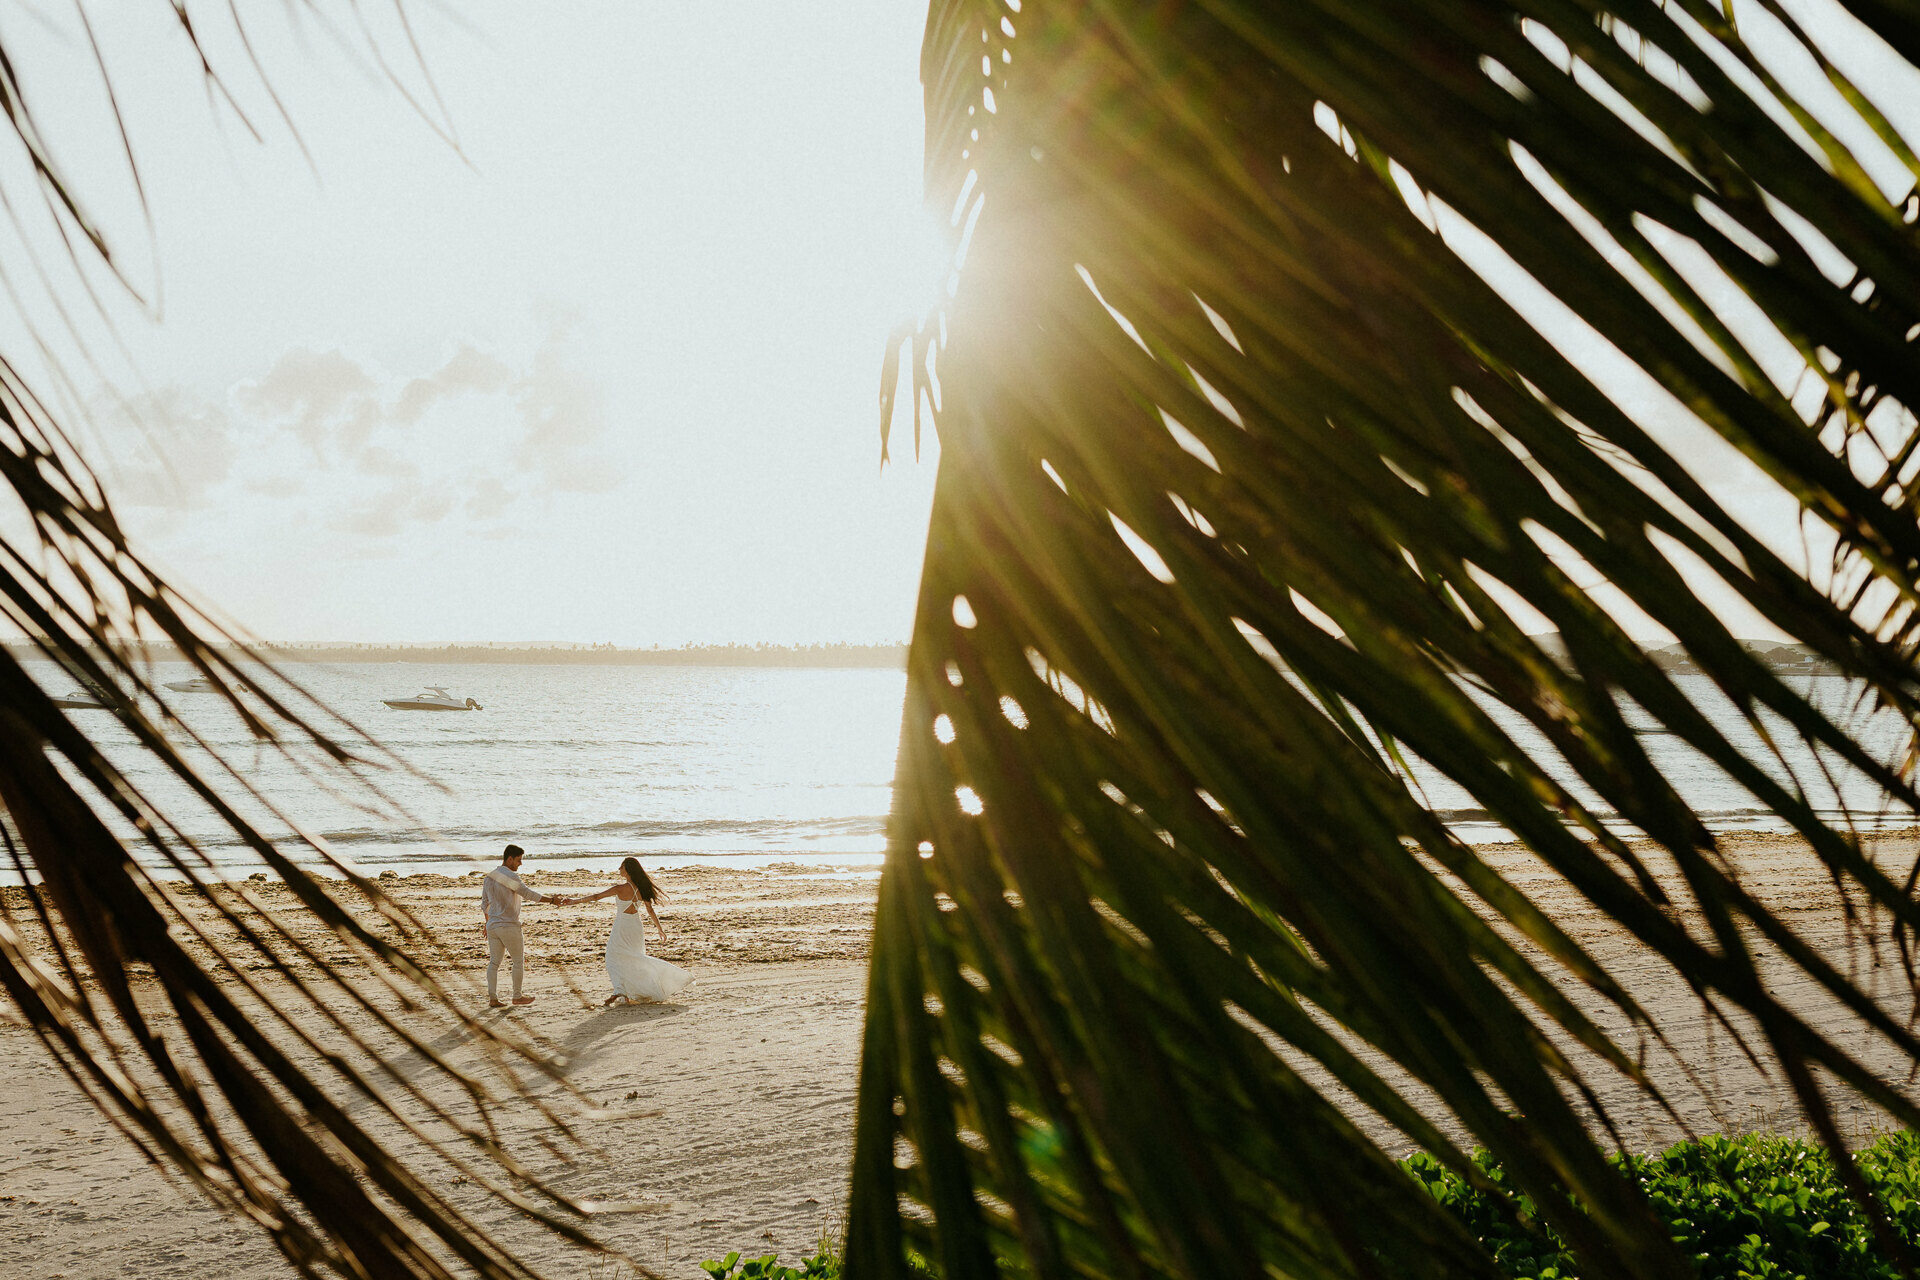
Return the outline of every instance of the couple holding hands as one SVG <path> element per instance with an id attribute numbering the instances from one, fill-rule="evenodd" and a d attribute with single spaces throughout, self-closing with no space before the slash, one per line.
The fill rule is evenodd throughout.
<path id="1" fill-rule="evenodd" d="M 499 865 L 484 876 L 481 901 L 489 956 L 487 984 L 490 1007 L 507 1007 L 498 995 L 498 974 L 504 956 L 511 955 L 512 1005 L 530 1005 L 536 997 L 522 994 L 525 950 L 519 914 L 521 899 L 567 906 L 613 896 L 617 901 L 606 947 L 606 966 L 612 990 L 604 1004 L 668 999 L 689 984 L 693 976 L 674 964 L 646 955 L 642 905 L 664 944 L 666 937 L 653 904 L 663 896 L 636 858 L 628 857 L 621 864 L 622 879 L 597 894 L 572 897 L 542 894 L 526 885 L 517 874 L 525 852 L 519 845 L 508 844 Z"/>

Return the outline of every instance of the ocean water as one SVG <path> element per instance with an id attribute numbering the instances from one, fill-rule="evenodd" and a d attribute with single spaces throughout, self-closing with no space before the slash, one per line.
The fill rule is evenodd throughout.
<path id="1" fill-rule="evenodd" d="M 169 694 L 186 724 L 284 813 L 281 822 L 247 799 L 237 780 L 217 778 L 208 750 L 188 749 L 210 780 L 271 835 L 305 830 L 366 869 L 462 871 L 493 863 L 509 840 L 526 848 L 531 866 L 610 867 L 630 853 L 655 866 L 715 860 L 879 865 L 906 680 L 899 670 L 394 663 L 296 667 L 297 680 L 411 766 L 366 773 L 392 803 L 377 805 L 364 787 L 319 784 L 295 761 L 253 743 L 238 715 L 215 694 Z M 75 711 L 134 782 L 169 810 L 222 868 L 250 872 L 260 864 L 184 787 L 134 747 L 132 736 L 105 712 Z M 481 703 L 480 712 L 405 712 L 386 709 L 381 700 L 408 696 L 434 684 Z M 71 690 L 52 664 L 36 664 L 35 675 L 55 693 Z M 156 665 L 160 681 L 192 678 L 185 663 Z"/>
<path id="2" fill-rule="evenodd" d="M 508 840 L 526 847 L 531 865 L 609 868 L 628 853 L 660 867 L 705 862 L 877 867 L 882 851 L 906 677 L 898 670 L 544 665 L 395 664 L 297 667 L 301 682 L 410 765 L 371 773 L 385 803 L 252 742 L 237 715 L 213 694 L 173 697 L 187 726 L 277 806 L 278 817 L 248 798 L 237 779 L 219 777 L 207 750 L 187 748 L 222 793 L 276 837 L 298 826 L 366 869 L 463 871 L 492 863 Z M 1911 815 L 1887 812 L 1866 780 L 1815 756 L 1774 723 L 1748 724 L 1699 676 L 1680 676 L 1678 685 L 1750 756 L 1776 777 L 1800 786 L 1819 810 L 1905 825 Z M 178 818 L 223 874 L 246 874 L 260 865 L 183 786 L 135 749 L 130 734 L 105 713 L 75 711 L 132 779 Z M 1654 761 L 1713 827 L 1778 830 L 1785 825 L 1735 782 L 1634 708 L 1627 709 Z M 1897 759 L 1907 740 L 1898 720 L 1857 707 L 1854 686 L 1835 676 L 1790 677 L 1881 759 Z M 1427 803 L 1470 841 L 1507 838 L 1469 793 L 1417 760 L 1413 772 Z M 427 683 L 482 703 L 481 712 L 392 712 L 380 700 L 411 695 Z M 1562 779 L 1572 775 L 1530 727 L 1505 708 L 1489 706 L 1496 719 Z M 56 693 L 71 687 L 48 663 L 34 671 Z M 192 674 L 184 664 L 159 664 L 159 680 L 186 679 Z"/>
<path id="3" fill-rule="evenodd" d="M 1672 683 L 1747 760 L 1830 822 L 1849 821 L 1862 829 L 1914 825 L 1916 815 L 1890 803 L 1879 786 L 1825 747 L 1810 749 L 1783 719 L 1764 709 L 1751 721 L 1704 675 L 1675 675 Z M 1712 830 L 1789 830 L 1789 825 L 1736 780 L 1624 697 L 1620 706 L 1652 763 Z M 1902 719 L 1863 700 L 1859 682 L 1838 676 L 1786 675 L 1782 681 L 1843 730 L 1872 760 L 1898 770 L 1911 736 Z M 1476 698 L 1492 719 L 1577 799 L 1611 828 L 1630 835 L 1639 833 L 1587 787 L 1533 726 L 1514 711 L 1485 697 Z M 1414 761 L 1412 773 L 1427 804 L 1470 843 L 1511 839 L 1511 833 L 1489 820 L 1472 795 L 1424 761 Z"/>

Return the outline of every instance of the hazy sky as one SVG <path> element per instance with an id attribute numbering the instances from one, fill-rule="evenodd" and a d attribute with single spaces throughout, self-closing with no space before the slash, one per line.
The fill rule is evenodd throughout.
<path id="1" fill-rule="evenodd" d="M 63 6 L 0 9 L 0 29 L 55 151 L 142 291 L 160 296 L 159 320 L 96 280 L 118 341 L 71 282 L 56 287 L 102 373 L 125 397 L 103 396 L 6 232 L 0 250 L 40 329 L 87 392 L 93 429 L 83 433 L 129 526 L 160 566 L 259 635 L 275 639 L 555 639 L 614 642 L 893 640 L 907 636 L 933 476 L 933 452 L 879 469 L 876 394 L 886 332 L 945 282 L 940 238 L 920 202 L 922 115 L 917 73 L 924 4 L 469 3 L 407 6 L 460 150 L 434 135 L 442 117 L 387 10 L 367 5 L 378 46 L 422 111 L 383 78 L 344 5 L 321 5 L 347 24 L 331 32 L 290 5 L 249 5 L 247 34 L 312 158 L 311 166 L 254 74 L 224 6 L 195 7 L 196 25 L 248 121 L 209 92 L 166 4 L 123 4 L 90 9 L 152 211 L 156 259 L 81 26 Z M 42 216 L 23 216 L 57 283 L 65 270 Z M 18 321 L 0 321 L 8 352 L 23 350 Z"/>
<path id="2" fill-rule="evenodd" d="M 196 24 L 238 107 L 209 92 L 166 4 L 116 4 L 91 10 L 152 210 L 152 246 L 77 8 L 0 8 L 0 31 L 58 156 L 144 294 L 160 297 L 159 319 L 98 280 L 111 330 L 71 278 L 43 210 L 15 204 L 99 373 L 82 358 L 2 218 L 0 265 L 83 392 L 91 445 L 126 521 L 160 566 L 256 633 L 275 640 L 896 641 L 909 633 L 934 457 L 878 468 L 876 392 L 886 332 L 935 297 L 948 272 L 937 219 L 921 207 L 920 4 L 409 3 L 438 100 L 382 0 L 367 3 L 373 30 L 317 23 L 302 5 L 245 5 L 252 43 L 312 159 L 280 118 L 221 4 L 196 9 Z M 1440 230 L 1456 248 L 1679 455 L 1751 528 L 1797 563 L 1805 554 L 1794 503 L 1471 230 L 1442 212 Z M 1894 197 L 1910 177 L 1756 4 L 1741 0 L 1742 29 L 1781 78 L 1846 138 Z M 1789 2 L 1909 135 L 1920 138 L 1920 81 L 1827 0 Z M 1663 245 L 1786 391 L 1801 385 L 1799 356 L 1684 241 Z M 1693 578 L 1743 635 L 1775 635 L 1719 585 Z M 0 351 L 29 350 L 18 322 L 0 310 Z M 18 156 L 0 154 L 5 190 L 29 192 Z M 1625 609 L 1621 620 L 1645 640 L 1666 637 Z"/>

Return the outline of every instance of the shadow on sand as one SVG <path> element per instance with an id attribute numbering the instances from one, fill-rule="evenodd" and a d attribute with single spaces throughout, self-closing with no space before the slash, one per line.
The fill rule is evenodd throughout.
<path id="1" fill-rule="evenodd" d="M 685 1013 L 685 1006 L 673 1003 L 644 1003 L 608 1007 L 595 1011 L 576 1024 L 560 1042 L 566 1058 L 566 1071 L 571 1075 L 606 1051 L 606 1039 L 622 1029 Z"/>
<path id="2" fill-rule="evenodd" d="M 564 1061 L 563 1074 L 571 1075 L 584 1065 L 597 1059 L 609 1047 L 602 1042 L 623 1028 L 686 1012 L 683 1005 L 668 1003 L 645 1003 L 595 1009 L 572 1027 L 558 1043 L 544 1041 L 545 1046 L 556 1050 Z M 401 1081 L 409 1084 L 429 1071 L 429 1063 L 419 1052 L 406 1048 L 389 1059 L 387 1070 Z M 473 1040 L 472 1033 L 461 1027 L 452 1027 L 425 1044 L 432 1052 L 443 1055 Z M 482 1023 L 508 1021 L 516 1009 L 487 1009 L 479 1015 Z M 361 1095 L 348 1101 L 343 1108 L 352 1115 L 374 1104 L 372 1100 Z"/>

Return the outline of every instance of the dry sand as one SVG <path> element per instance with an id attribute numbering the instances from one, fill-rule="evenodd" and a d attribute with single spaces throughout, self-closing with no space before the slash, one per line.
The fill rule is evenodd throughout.
<path id="1" fill-rule="evenodd" d="M 1723 1025 L 1704 1016 L 1701 999 L 1661 962 L 1519 845 L 1481 846 L 1484 860 L 1536 903 L 1621 984 L 1669 1038 L 1666 1045 L 1644 1043 L 1644 1067 L 1680 1117 L 1677 1121 L 1624 1078 L 1565 1044 L 1629 1147 L 1656 1150 L 1695 1133 L 1777 1129 L 1804 1134 L 1792 1093 L 1777 1075 L 1754 1068 Z M 1738 832 L 1721 835 L 1719 848 L 1744 889 L 1899 1021 L 1910 1026 L 1916 1003 L 1894 948 L 1887 942 L 1885 914 L 1864 914 L 1849 925 L 1832 882 L 1803 840 L 1782 833 Z M 1747 941 L 1774 996 L 1884 1079 L 1906 1084 L 1909 1098 L 1918 1098 L 1908 1061 L 1844 1010 L 1811 978 L 1782 962 L 1772 947 L 1748 931 Z M 1920 829 L 1906 828 L 1870 837 L 1865 846 L 1870 857 L 1897 882 L 1903 881 L 1920 855 Z M 1679 887 L 1669 856 L 1638 841 L 1633 849 L 1675 897 L 1675 917 L 1695 939 L 1714 947 L 1707 930 Z M 1825 1081 L 1844 1137 L 1864 1142 L 1889 1125 L 1884 1116 Z M 1624 1016 L 1579 985 L 1559 983 L 1579 1007 L 1631 1054 L 1639 1038 Z M 1729 1021 L 1755 1045 L 1763 1044 L 1751 1023 L 1736 1012 Z M 1443 1119 L 1442 1127 L 1459 1139 L 1465 1135 Z"/>
<path id="2" fill-rule="evenodd" d="M 569 1055 L 573 1085 L 612 1115 L 583 1125 L 583 1136 L 603 1150 L 569 1168 L 547 1160 L 555 1184 L 579 1199 L 649 1203 L 651 1211 L 598 1218 L 592 1229 L 660 1273 L 698 1278 L 698 1261 L 735 1249 L 800 1257 L 843 1218 L 868 934 L 876 879 L 859 871 L 830 875 L 792 866 L 761 872 L 680 868 L 657 876 L 672 896 L 662 913 L 670 941 L 651 952 L 693 970 L 697 981 L 672 1004 L 605 1010 L 585 1007 L 568 983 L 596 1002 L 607 990 L 602 958 L 611 907 L 529 905 L 522 911 L 530 955 L 527 987 L 538 1003 L 487 1017 L 511 1019 Z M 37 1280 L 121 1277 L 239 1280 L 292 1274 L 260 1232 L 230 1222 L 150 1168 L 73 1090 L 1 999 L 0 1076 L 9 1082 L 0 1161 L 0 1276 Z M 482 978 L 486 954 L 477 923 L 478 879 L 421 875 L 385 881 L 390 891 L 465 955 L 474 978 Z M 558 1280 L 598 1277 L 585 1258 L 522 1226 L 472 1188 L 458 1187 L 449 1195 L 521 1245 Z M 604 873 L 535 872 L 530 883 L 546 892 L 591 891 L 612 882 Z M 275 884 L 261 889 L 270 906 L 290 898 Z"/>
<path id="3" fill-rule="evenodd" d="M 535 1006 L 502 1014 L 570 1055 L 572 1083 L 612 1114 L 587 1126 L 603 1154 L 545 1168 L 574 1196 L 647 1202 L 652 1211 L 600 1220 L 594 1229 L 660 1273 L 697 1278 L 697 1262 L 731 1249 L 801 1255 L 843 1215 L 866 947 L 876 882 L 869 873 L 824 874 L 793 865 L 760 871 L 686 869 L 663 872 L 670 942 L 654 953 L 695 970 L 697 982 L 673 1004 L 599 1011 L 568 989 L 599 997 L 607 905 L 525 909 Z M 0 1162 L 0 1276 L 234 1278 L 285 1274 L 269 1244 L 178 1191 L 140 1161 L 59 1077 L 28 1032 L 0 1022 L 0 1071 L 11 1084 Z M 1483 853 L 1623 981 L 1673 1036 L 1674 1054 L 1652 1053 L 1647 1064 L 1693 1129 L 1773 1127 L 1791 1122 L 1787 1097 L 1703 1020 L 1697 998 L 1522 850 L 1494 845 Z M 1844 928 L 1829 884 L 1799 840 L 1746 833 L 1724 843 L 1745 884 L 1841 966 L 1905 1015 L 1909 996 L 1896 964 Z M 477 919 L 478 879 L 423 875 L 387 881 L 394 895 L 455 944 L 456 955 L 476 977 L 485 962 Z M 1633 1146 L 1655 1148 L 1681 1135 L 1677 1125 L 1604 1070 L 1591 1079 Z M 466 1187 L 453 1195 L 564 1280 L 601 1274 Z M 1920 848 L 1914 831 L 1881 839 L 1883 864 L 1904 873 Z M 606 885 L 604 874 L 535 872 L 536 887 L 563 892 Z M 1821 1023 L 1833 1015 L 1805 981 L 1780 977 L 1780 989 Z M 1903 1080 L 1905 1065 L 1863 1039 L 1859 1049 L 1868 1063 Z M 1841 1104 L 1849 1127 L 1864 1135 L 1873 1116 Z M 1583 999 L 1612 1033 L 1627 1035 L 1621 1019 Z"/>

